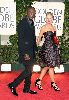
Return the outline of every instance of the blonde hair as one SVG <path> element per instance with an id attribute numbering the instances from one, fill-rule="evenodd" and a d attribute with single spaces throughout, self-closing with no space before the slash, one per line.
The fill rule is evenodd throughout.
<path id="1" fill-rule="evenodd" d="M 48 13 L 47 11 L 46 16 L 49 15 L 51 15 L 54 20 L 54 18 L 53 13 L 49 12 Z"/>

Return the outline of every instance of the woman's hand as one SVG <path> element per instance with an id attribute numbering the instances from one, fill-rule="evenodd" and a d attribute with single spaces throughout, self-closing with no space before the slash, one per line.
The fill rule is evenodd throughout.
<path id="1" fill-rule="evenodd" d="M 39 45 L 40 41 L 39 37 L 36 37 L 36 43 L 38 47 Z"/>

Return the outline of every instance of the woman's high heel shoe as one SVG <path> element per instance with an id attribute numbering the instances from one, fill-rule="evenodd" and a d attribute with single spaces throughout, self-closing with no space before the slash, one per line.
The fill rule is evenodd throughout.
<path id="1" fill-rule="evenodd" d="M 60 91 L 60 90 L 57 85 L 56 83 L 52 82 L 51 83 L 51 87 L 56 91 Z"/>
<path id="2" fill-rule="evenodd" d="M 35 86 L 37 86 L 39 90 L 43 90 L 43 89 L 40 83 L 38 83 L 42 80 L 38 79 L 35 81 Z"/>

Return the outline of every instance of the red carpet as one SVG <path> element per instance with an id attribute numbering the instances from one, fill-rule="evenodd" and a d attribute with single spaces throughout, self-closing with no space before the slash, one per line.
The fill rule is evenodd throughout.
<path id="1" fill-rule="evenodd" d="M 11 92 L 7 86 L 8 83 L 12 81 L 13 81 L 14 78 L 18 76 L 20 72 L 8 72 L 10 73 L 6 72 L 7 73 L 3 72 L 5 73 L 0 72 L 0 100 L 69 100 L 69 73 L 67 72 L 68 73 L 59 74 L 55 74 L 55 76 L 56 82 L 61 90 L 60 92 L 55 92 L 50 86 L 50 79 L 48 74 L 46 74 L 46 75 L 43 79 L 42 85 L 44 89 L 40 91 L 36 88 L 34 86 L 34 82 L 39 75 L 38 73 L 33 73 L 32 77 L 32 81 L 31 88 L 33 91 L 34 89 L 37 90 L 38 94 L 34 95 L 28 94 L 29 93 L 24 94 L 22 91 L 23 87 L 23 82 L 17 87 L 17 91 L 19 95 L 17 96 L 19 97 L 14 96 Z"/>

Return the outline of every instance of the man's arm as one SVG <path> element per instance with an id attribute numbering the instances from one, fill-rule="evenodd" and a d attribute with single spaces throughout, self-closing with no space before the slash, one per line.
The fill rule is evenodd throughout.
<path id="1" fill-rule="evenodd" d="M 23 47 L 24 35 L 24 26 L 25 28 L 24 21 L 22 19 L 17 26 L 18 39 L 18 47 L 19 53 L 23 53 L 23 48 L 25 47 Z"/>

